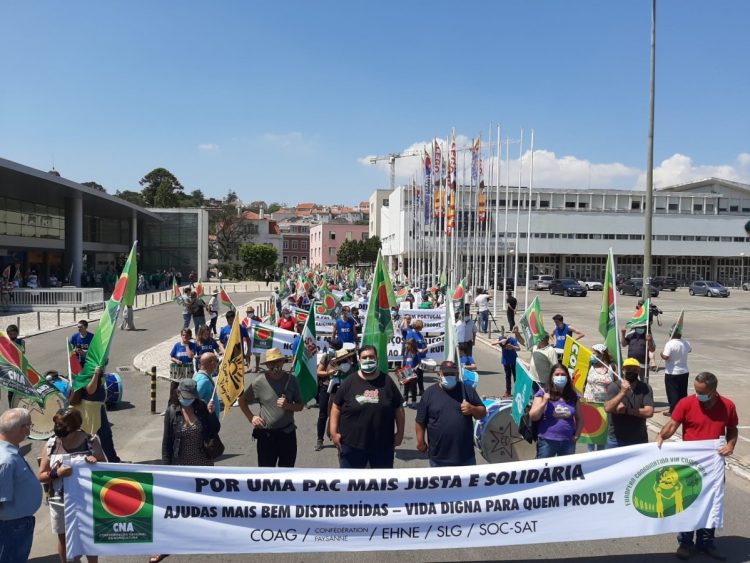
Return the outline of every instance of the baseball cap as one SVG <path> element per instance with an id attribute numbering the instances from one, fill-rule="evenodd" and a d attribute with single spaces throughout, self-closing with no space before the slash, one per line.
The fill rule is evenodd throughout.
<path id="1" fill-rule="evenodd" d="M 633 358 L 627 358 L 623 363 L 623 368 L 628 367 L 633 367 L 640 368 L 640 363 L 637 359 Z"/>
<path id="2" fill-rule="evenodd" d="M 178 385 L 178 391 L 183 399 L 197 399 L 198 397 L 197 386 L 196 382 L 192 379 L 182 379 Z"/>

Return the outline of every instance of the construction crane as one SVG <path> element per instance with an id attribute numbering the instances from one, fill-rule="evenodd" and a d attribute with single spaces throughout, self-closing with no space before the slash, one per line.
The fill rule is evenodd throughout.
<path id="1" fill-rule="evenodd" d="M 391 190 L 395 189 L 395 163 L 398 158 L 421 156 L 425 153 L 418 151 L 409 151 L 411 152 L 397 153 L 392 153 L 382 156 L 374 156 L 369 159 L 370 164 L 374 165 L 381 161 L 388 161 L 390 168 L 390 188 Z"/>

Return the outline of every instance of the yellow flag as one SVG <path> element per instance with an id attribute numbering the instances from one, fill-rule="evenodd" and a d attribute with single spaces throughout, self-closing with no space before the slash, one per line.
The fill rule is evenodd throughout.
<path id="1" fill-rule="evenodd" d="M 219 398 L 224 405 L 224 412 L 223 416 L 224 418 L 234 402 L 244 391 L 244 358 L 243 347 L 240 332 L 240 316 L 236 315 L 219 370 L 216 386 L 216 391 Z"/>
<path id="2" fill-rule="evenodd" d="M 591 362 L 592 352 L 570 336 L 566 336 L 562 363 L 572 371 L 571 377 L 573 385 L 577 392 L 582 394 L 584 390 Z"/>

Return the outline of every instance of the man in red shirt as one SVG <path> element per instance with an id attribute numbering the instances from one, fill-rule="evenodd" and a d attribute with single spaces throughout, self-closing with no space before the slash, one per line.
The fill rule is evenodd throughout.
<path id="1" fill-rule="evenodd" d="M 293 316 L 289 308 L 284 308 L 282 311 L 282 315 L 277 324 L 281 328 L 287 330 L 294 331 L 297 323 L 297 319 Z"/>
<path id="2" fill-rule="evenodd" d="M 726 437 L 726 444 L 719 448 L 718 453 L 722 456 L 732 455 L 738 436 L 738 417 L 734 403 L 718 394 L 717 390 L 718 382 L 716 376 L 709 372 L 701 372 L 694 379 L 695 395 L 686 397 L 679 401 L 671 414 L 671 418 L 662 429 L 655 443 L 661 448 L 662 442 L 672 436 L 681 424 L 683 428 L 683 441 L 709 440 Z M 722 561 L 726 559 L 714 546 L 715 528 L 707 528 L 695 531 L 695 549 L 714 559 Z M 694 531 L 689 531 L 678 534 L 679 547 L 675 555 L 680 559 L 685 560 L 689 559 L 693 545 Z"/>

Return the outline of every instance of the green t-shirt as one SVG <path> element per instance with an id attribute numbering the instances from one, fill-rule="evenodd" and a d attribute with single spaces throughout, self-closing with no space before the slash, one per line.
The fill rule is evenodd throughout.
<path id="1" fill-rule="evenodd" d="M 245 392 L 244 396 L 248 404 L 256 402 L 260 404 L 260 417 L 266 422 L 266 429 L 273 430 L 282 430 L 287 433 L 295 431 L 294 418 L 294 413 L 280 408 L 275 403 L 283 394 L 289 403 L 297 403 L 302 401 L 298 382 L 294 376 L 286 372 L 278 379 L 272 379 L 266 374 L 260 374 L 255 377 Z"/>

